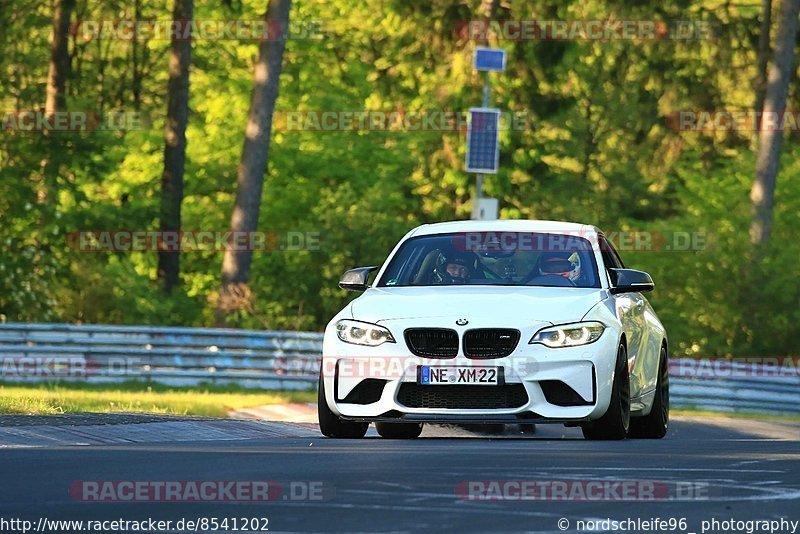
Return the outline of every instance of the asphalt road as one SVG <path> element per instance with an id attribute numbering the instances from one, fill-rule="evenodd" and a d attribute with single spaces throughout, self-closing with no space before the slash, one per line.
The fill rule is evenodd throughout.
<path id="1" fill-rule="evenodd" d="M 316 531 L 378 532 L 389 531 L 515 531 L 560 532 L 558 520 L 569 520 L 568 531 L 575 532 L 579 520 L 606 519 L 686 519 L 686 526 L 665 524 L 660 530 L 627 525 L 627 532 L 701 532 L 702 520 L 800 520 L 800 426 L 688 419 L 675 421 L 667 439 L 654 441 L 590 442 L 579 439 L 579 431 L 558 426 L 539 427 L 534 435 L 511 434 L 496 438 L 480 437 L 459 429 L 426 429 L 426 438 L 409 441 L 389 441 L 371 435 L 362 440 L 335 440 L 318 437 L 283 437 L 220 441 L 202 441 L 0 449 L 0 518 L 111 520 L 230 518 L 255 517 L 267 517 L 269 532 Z M 83 502 L 87 494 L 74 493 L 75 484 L 85 481 L 277 481 L 283 492 L 268 502 Z M 470 496 L 503 496 L 505 500 L 470 500 Z M 712 532 L 736 532 L 721 525 Z M 567 487 L 567 499 L 555 490 Z M 489 481 L 524 481 L 520 485 Z M 518 498 L 524 486 L 527 499 Z M 602 524 L 598 530 L 613 530 Z"/>

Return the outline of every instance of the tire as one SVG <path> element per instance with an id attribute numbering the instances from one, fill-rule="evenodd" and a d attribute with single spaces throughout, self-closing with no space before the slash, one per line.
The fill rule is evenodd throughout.
<path id="1" fill-rule="evenodd" d="M 632 418 L 628 437 L 646 439 L 661 439 L 666 435 L 669 425 L 669 373 L 668 358 L 666 350 L 663 346 L 660 355 L 659 370 L 654 401 L 650 413 L 646 416 Z"/>
<path id="2" fill-rule="evenodd" d="M 320 376 L 318 391 L 318 416 L 320 429 L 323 435 L 333 438 L 343 438 L 356 439 L 364 437 L 370 424 L 368 423 L 344 421 L 331 411 L 328 405 L 325 397 L 324 382 L 321 375 Z"/>
<path id="3" fill-rule="evenodd" d="M 599 420 L 582 426 L 582 432 L 585 439 L 592 440 L 618 440 L 623 439 L 627 436 L 630 424 L 630 385 L 626 347 L 621 342 L 618 349 L 611 397 L 607 411 Z"/>
<path id="4" fill-rule="evenodd" d="M 382 438 L 395 439 L 411 439 L 419 437 L 423 428 L 423 423 L 393 423 L 377 422 L 375 424 L 377 432 Z"/>

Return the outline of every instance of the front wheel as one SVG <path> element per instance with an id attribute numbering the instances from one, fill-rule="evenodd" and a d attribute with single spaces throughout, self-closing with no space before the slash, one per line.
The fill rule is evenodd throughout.
<path id="1" fill-rule="evenodd" d="M 632 418 L 629 436 L 633 438 L 656 439 L 662 438 L 666 435 L 669 424 L 669 372 L 668 359 L 666 350 L 663 346 L 660 353 L 659 370 L 655 395 L 652 407 L 650 413 L 646 416 Z"/>
<path id="2" fill-rule="evenodd" d="M 623 439 L 627 436 L 630 424 L 630 383 L 626 348 L 624 344 L 620 343 L 617 355 L 611 398 L 606 413 L 598 420 L 582 426 L 582 433 L 585 438 L 591 440 L 616 440 Z"/>
<path id="3" fill-rule="evenodd" d="M 403 423 L 381 422 L 376 422 L 375 424 L 377 432 L 381 437 L 391 439 L 411 439 L 416 438 L 421 434 L 423 427 L 423 423 Z"/>
<path id="4" fill-rule="evenodd" d="M 323 435 L 333 438 L 350 438 L 355 439 L 364 437 L 368 429 L 369 423 L 354 422 L 344 421 L 331 411 L 326 400 L 324 386 L 324 381 L 320 375 L 318 391 L 318 416 L 320 428 Z"/>

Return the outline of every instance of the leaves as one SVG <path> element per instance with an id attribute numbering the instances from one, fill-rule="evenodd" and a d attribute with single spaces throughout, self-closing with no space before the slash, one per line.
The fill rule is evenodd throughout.
<path id="1" fill-rule="evenodd" d="M 795 264 L 800 248 L 793 236 L 800 221 L 797 132 L 784 145 L 771 249 L 755 275 L 764 295 L 754 302 L 745 274 L 751 267 L 747 250 L 748 196 L 754 165 L 749 131 L 677 132 L 668 119 L 676 110 L 747 110 L 753 105 L 757 8 L 733 3 L 724 8 L 704 2 L 623 6 L 613 2 L 545 2 L 532 11 L 529 2 L 511 0 L 499 6 L 498 18 L 584 20 L 604 18 L 707 21 L 712 30 L 708 40 L 502 41 L 492 44 L 508 50 L 507 73 L 492 76 L 492 104 L 509 113 L 525 114 L 529 125 L 501 132 L 501 172 L 486 179 L 485 192 L 499 198 L 503 217 L 575 220 L 598 225 L 610 232 L 633 231 L 668 237 L 696 232 L 709 240 L 693 250 L 621 250 L 626 264 L 652 272 L 657 290 L 648 296 L 666 324 L 674 354 L 795 353 L 800 327 Z M 0 132 L 0 312 L 9 320 L 58 320 L 109 323 L 211 325 L 222 256 L 219 251 L 187 252 L 181 257 L 182 285 L 170 298 L 159 294 L 155 279 L 155 252 L 80 252 L 69 246 L 66 235 L 77 230 L 156 229 L 163 148 L 168 39 L 140 41 L 141 112 L 150 119 L 141 131 L 64 134 L 53 141 L 35 133 Z M 340 273 L 351 267 L 380 263 L 401 235 L 420 223 L 469 217 L 474 178 L 463 171 L 465 135 L 454 131 L 293 131 L 275 127 L 258 228 L 278 236 L 277 249 L 254 253 L 248 309 L 230 318 L 230 326 L 319 330 L 352 296 L 335 287 Z M 479 16 L 479 1 L 379 2 L 333 0 L 293 4 L 293 21 L 318 21 L 323 38 L 288 40 L 277 106 L 278 111 L 462 111 L 480 103 L 483 80 L 470 66 L 474 44 L 458 32 L 460 23 Z M 193 43 L 183 229 L 225 231 L 229 226 L 257 47 L 255 41 L 197 40 Z M 25 8 L 1 11 L 0 110 L 36 109 L 43 104 L 51 17 L 49 2 L 22 0 Z M 131 41 L 72 41 L 68 108 L 133 110 Z M 197 5 L 196 19 L 259 19 L 264 13 L 263 0 Z M 133 3 L 78 1 L 81 20 L 132 18 Z M 42 162 L 57 149 L 60 159 L 57 200 L 43 203 Z M 140 0 L 143 18 L 168 19 L 171 5 L 165 0 Z M 791 87 L 789 109 L 799 109 L 797 85 Z M 320 245 L 279 248 L 291 241 L 313 244 L 316 235 Z"/>

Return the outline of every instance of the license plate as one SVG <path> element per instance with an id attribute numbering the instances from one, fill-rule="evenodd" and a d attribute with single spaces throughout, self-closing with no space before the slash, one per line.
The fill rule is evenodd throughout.
<path id="1" fill-rule="evenodd" d="M 464 367 L 442 366 L 418 366 L 418 382 L 422 385 L 459 385 L 463 384 L 478 385 L 497 385 L 501 383 L 500 378 L 500 369 L 496 367 Z"/>

